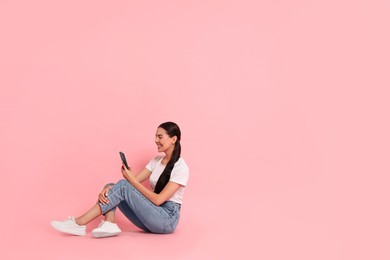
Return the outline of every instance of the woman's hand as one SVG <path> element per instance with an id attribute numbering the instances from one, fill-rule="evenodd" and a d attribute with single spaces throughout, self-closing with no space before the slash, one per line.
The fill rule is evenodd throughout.
<path id="1" fill-rule="evenodd" d="M 121 170 L 123 176 L 126 180 L 130 182 L 134 180 L 135 180 L 135 176 L 131 171 L 130 169 L 127 169 L 125 165 L 122 165 Z"/>
<path id="2" fill-rule="evenodd" d="M 99 194 L 99 202 L 101 202 L 103 204 L 108 204 L 109 202 L 109 200 L 107 198 L 108 192 L 111 188 L 111 186 L 108 186 L 102 190 Z"/>

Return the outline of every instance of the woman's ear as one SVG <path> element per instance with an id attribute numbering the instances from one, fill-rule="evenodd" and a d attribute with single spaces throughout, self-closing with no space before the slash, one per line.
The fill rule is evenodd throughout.
<path id="1" fill-rule="evenodd" d="M 177 136 L 173 136 L 172 139 L 172 144 L 175 144 L 177 140 Z"/>

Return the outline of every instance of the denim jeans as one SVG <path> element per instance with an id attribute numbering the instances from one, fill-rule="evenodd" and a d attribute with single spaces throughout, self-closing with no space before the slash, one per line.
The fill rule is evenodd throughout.
<path id="1" fill-rule="evenodd" d="M 132 185 L 127 180 L 122 179 L 111 187 L 108 193 L 107 197 L 110 202 L 107 204 L 98 203 L 101 208 L 102 214 L 104 214 L 111 210 L 115 210 L 117 206 L 127 218 L 135 225 L 141 229 L 148 232 L 164 234 L 171 233 L 175 230 L 179 220 L 180 214 L 180 204 L 170 201 L 166 201 L 160 206 L 155 205 L 142 194 Z"/>

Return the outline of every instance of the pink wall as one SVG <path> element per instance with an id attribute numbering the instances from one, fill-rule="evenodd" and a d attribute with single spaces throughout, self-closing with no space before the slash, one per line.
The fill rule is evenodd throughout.
<path id="1" fill-rule="evenodd" d="M 389 1 L 281 1 L 49 1 L 32 1 L 0 1 L 0 162 L 2 210 L 2 254 L 8 259 L 32 257 L 38 259 L 105 259 L 109 257 L 159 259 L 225 259 L 229 257 L 244 259 L 390 259 L 389 161 L 390 11 Z M 168 236 L 144 235 L 119 215 L 118 221 L 125 232 L 117 238 L 98 240 L 87 237 L 69 237 L 54 232 L 49 225 L 50 220 L 79 214 L 92 206 L 103 184 L 121 178 L 118 151 L 123 150 L 135 169 L 140 170 L 155 153 L 154 135 L 157 124 L 168 120 L 176 121 L 183 130 L 183 156 L 191 168 L 191 177 L 185 198 L 180 225 L 176 233 Z M 98 219 L 88 229 L 98 224 Z"/>

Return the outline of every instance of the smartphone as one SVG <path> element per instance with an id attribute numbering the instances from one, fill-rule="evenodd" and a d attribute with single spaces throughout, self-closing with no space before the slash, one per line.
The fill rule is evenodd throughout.
<path id="1" fill-rule="evenodd" d="M 129 170 L 129 166 L 128 166 L 126 158 L 123 152 L 119 152 L 121 159 L 126 168 Z"/>

